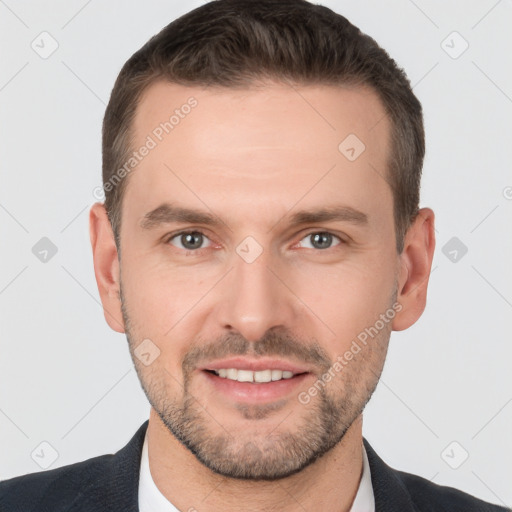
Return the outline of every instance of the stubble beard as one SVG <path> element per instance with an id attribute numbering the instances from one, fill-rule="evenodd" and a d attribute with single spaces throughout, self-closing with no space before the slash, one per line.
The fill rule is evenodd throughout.
<path id="1" fill-rule="evenodd" d="M 255 427 L 254 432 L 238 429 L 231 431 L 222 425 L 222 417 L 215 418 L 190 391 L 192 375 L 192 361 L 198 360 L 198 354 L 206 355 L 200 346 L 186 356 L 182 364 L 183 382 L 181 397 L 174 398 L 167 386 L 179 386 L 164 368 L 157 372 L 144 366 L 134 355 L 133 350 L 136 345 L 125 301 L 121 300 L 126 333 L 135 367 L 142 387 L 151 405 L 171 434 L 185 446 L 205 466 L 213 472 L 228 478 L 271 481 L 285 478 L 303 470 L 339 444 L 352 424 L 360 415 L 375 390 L 382 371 L 391 329 L 384 329 L 340 372 L 326 386 L 317 386 L 318 393 L 307 406 L 300 403 L 296 396 L 293 411 L 301 410 L 300 419 L 287 420 L 287 414 L 297 418 L 297 414 L 286 412 L 278 414 L 282 406 L 290 410 L 289 404 L 280 403 L 237 407 L 244 420 L 253 419 Z M 318 343 L 300 344 L 288 335 L 270 333 L 258 343 L 250 343 L 240 336 L 231 336 L 218 340 L 207 349 L 219 355 L 218 347 L 222 347 L 221 352 L 232 355 L 291 355 L 297 346 L 310 347 L 318 364 L 321 360 L 324 371 L 331 367 Z M 260 428 L 258 422 L 273 416 L 277 418 L 267 432 Z M 321 380 L 323 371 L 316 376 Z M 304 357 L 304 349 L 299 355 Z"/>

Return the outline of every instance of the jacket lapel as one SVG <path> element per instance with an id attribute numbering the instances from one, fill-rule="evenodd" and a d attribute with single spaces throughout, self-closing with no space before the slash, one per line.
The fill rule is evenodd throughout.
<path id="1" fill-rule="evenodd" d="M 99 512 L 117 510 L 125 512 L 139 512 L 138 501 L 138 492 L 140 465 L 143 443 L 148 424 L 148 419 L 138 430 L 126 446 L 112 456 L 106 465 L 105 472 L 89 483 L 78 495 L 69 509 L 69 512 L 88 512 L 95 511 Z"/>
<path id="2" fill-rule="evenodd" d="M 366 439 L 364 439 L 364 443 L 368 458 L 375 501 L 376 512 L 418 512 L 419 510 L 414 504 L 398 473 L 387 465 L 375 452 Z"/>

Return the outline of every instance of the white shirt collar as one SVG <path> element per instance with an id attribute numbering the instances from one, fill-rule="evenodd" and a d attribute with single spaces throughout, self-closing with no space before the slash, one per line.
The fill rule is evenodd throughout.
<path id="1" fill-rule="evenodd" d="M 177 508 L 165 498 L 156 485 L 150 472 L 148 451 L 147 434 L 146 433 L 142 451 L 139 485 L 139 512 L 180 512 Z M 363 447 L 363 471 L 357 494 L 349 512 L 375 512 L 375 505 L 369 464 L 365 448 Z"/>
<path id="2" fill-rule="evenodd" d="M 139 512 L 179 512 L 179 510 L 167 500 L 165 496 L 160 492 L 153 479 L 150 471 L 148 451 L 148 437 L 146 431 L 142 452 L 139 483 Z"/>
<path id="3" fill-rule="evenodd" d="M 358 490 L 350 511 L 351 512 L 375 512 L 375 504 L 369 462 L 364 444 L 362 448 L 363 454 L 363 471 Z"/>

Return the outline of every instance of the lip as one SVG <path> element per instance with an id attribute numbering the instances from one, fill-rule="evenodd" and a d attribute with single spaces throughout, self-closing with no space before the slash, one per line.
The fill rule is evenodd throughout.
<path id="1" fill-rule="evenodd" d="M 314 374 L 308 373 L 301 373 L 289 379 L 284 379 L 277 381 L 273 381 L 266 383 L 242 382 L 220 377 L 213 373 L 205 370 L 199 372 L 206 380 L 207 384 L 215 390 L 216 394 L 220 394 L 230 402 L 234 403 L 257 404 L 269 403 L 287 399 L 298 394 L 299 388 L 305 379 L 309 378 Z M 266 369 L 270 369 L 267 365 Z M 226 368 L 222 366 L 219 368 Z"/>
<path id="2" fill-rule="evenodd" d="M 276 359 L 262 358 L 252 360 L 242 357 L 235 357 L 221 360 L 217 360 L 207 364 L 202 367 L 201 370 L 217 370 L 234 368 L 238 370 L 263 371 L 268 369 L 273 370 L 277 370 L 290 371 L 295 374 L 309 373 L 313 370 L 308 367 L 298 365 L 288 361 Z"/>

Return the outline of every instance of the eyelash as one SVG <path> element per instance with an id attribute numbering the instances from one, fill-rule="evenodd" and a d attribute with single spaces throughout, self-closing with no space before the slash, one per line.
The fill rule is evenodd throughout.
<path id="1" fill-rule="evenodd" d="M 326 249 L 318 249 L 312 248 L 318 252 L 326 252 L 337 247 L 341 245 L 344 245 L 348 242 L 341 237 L 329 231 L 312 231 L 306 234 L 301 238 L 299 242 L 300 242 L 306 238 L 316 234 L 326 234 L 331 235 L 334 239 L 338 239 L 339 243 L 333 246 Z M 199 230 L 185 230 L 172 234 L 165 238 L 165 243 L 169 245 L 172 240 L 187 234 L 200 234 L 212 243 L 212 241 L 206 234 Z M 196 249 L 181 249 L 176 246 L 176 249 L 184 251 L 186 255 L 200 255 L 205 250 L 210 249 L 207 247 Z"/>

